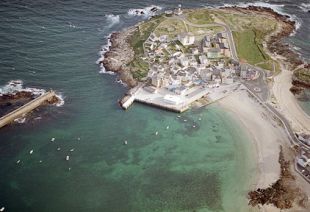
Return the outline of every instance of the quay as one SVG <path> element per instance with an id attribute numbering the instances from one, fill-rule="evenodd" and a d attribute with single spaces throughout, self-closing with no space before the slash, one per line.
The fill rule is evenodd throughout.
<path id="1" fill-rule="evenodd" d="M 191 104 L 200 99 L 206 96 L 210 104 L 217 101 L 225 97 L 231 93 L 241 85 L 237 83 L 234 83 L 229 85 L 223 85 L 217 88 L 210 88 L 203 86 L 196 86 L 190 89 L 185 93 L 181 95 L 176 95 L 172 92 L 164 88 L 157 89 L 156 93 L 152 93 L 145 89 L 144 85 L 131 89 L 119 102 L 122 108 L 126 110 L 135 102 L 137 102 L 149 105 L 155 107 L 178 113 L 182 113 L 189 109 Z M 166 98 L 170 97 L 171 99 Z"/>
<path id="2" fill-rule="evenodd" d="M 36 98 L 26 104 L 11 112 L 7 114 L 0 118 L 0 128 L 1 128 L 12 122 L 16 119 L 26 114 L 45 103 L 46 101 L 50 101 L 56 96 L 55 92 L 51 90 Z"/>

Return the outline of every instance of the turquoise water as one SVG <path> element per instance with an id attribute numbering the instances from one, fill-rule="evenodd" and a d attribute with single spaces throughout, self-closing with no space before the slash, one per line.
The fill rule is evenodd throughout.
<path id="1" fill-rule="evenodd" d="M 20 79 L 28 86 L 47 89 L 52 88 L 64 96 L 66 104 L 62 107 L 46 107 L 34 112 L 25 124 L 6 127 L 0 130 L 0 208 L 5 207 L 7 211 L 175 211 L 247 211 L 247 191 L 255 179 L 253 146 L 236 121 L 215 104 L 205 109 L 189 111 L 178 118 L 176 114 L 138 104 L 134 104 L 128 111 L 121 110 L 116 102 L 127 89 L 115 82 L 115 76 L 99 74 L 99 66 L 95 63 L 98 58 L 98 52 L 106 41 L 106 36 L 112 32 L 141 21 L 142 17 L 132 17 L 127 14 L 128 8 L 144 8 L 152 2 L 118 1 L 25 1 L 0 1 L 0 85 L 6 84 L 9 80 Z M 184 2 L 185 7 L 203 6 L 206 1 Z M 160 6 L 167 7 L 176 6 L 179 2 L 171 2 L 160 1 Z M 119 15 L 119 22 L 112 22 L 105 16 L 109 14 Z M 70 161 L 65 160 L 66 155 L 70 155 Z M 57 138 L 54 142 L 50 141 L 53 137 Z M 123 144 L 126 139 L 129 145 Z M 16 164 L 17 159 L 22 161 Z M 33 149 L 33 154 L 28 153 Z M 32 119 L 38 117 L 42 119 Z"/>
<path id="2" fill-rule="evenodd" d="M 12 147 L 7 149 L 8 156 L 3 158 L 0 163 L 1 167 L 6 167 L 1 174 L 1 187 L 5 189 L 1 196 L 14 211 L 25 209 L 48 211 L 186 211 L 195 209 L 203 211 L 246 211 L 246 195 L 250 181 L 255 173 L 250 174 L 254 167 L 247 163 L 249 156 L 247 140 L 240 130 L 239 126 L 216 106 L 198 111 L 191 111 L 178 118 L 176 114 L 161 111 L 140 105 L 135 105 L 128 112 L 113 110 L 110 115 L 101 116 L 91 112 L 83 114 L 69 126 L 55 126 L 51 129 L 46 130 L 46 125 L 40 127 L 36 126 L 36 132 L 25 133 L 15 136 Z M 65 161 L 66 155 L 70 155 L 70 161 Z M 56 137 L 55 143 L 50 141 L 51 137 Z M 123 145 L 124 140 L 128 140 L 128 145 Z M 15 164 L 16 160 L 21 160 L 21 164 Z M 23 147 L 16 151 L 21 142 Z M 31 149 L 35 150 L 33 154 L 28 154 Z M 74 152 L 68 151 L 74 147 Z M 60 146 L 61 150 L 57 151 Z"/>

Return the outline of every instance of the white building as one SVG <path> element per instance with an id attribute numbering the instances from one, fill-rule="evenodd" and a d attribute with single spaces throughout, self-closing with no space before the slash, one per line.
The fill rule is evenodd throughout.
<path id="1" fill-rule="evenodd" d="M 194 44 L 195 40 L 195 38 L 193 34 L 191 33 L 183 33 L 178 35 L 178 40 L 185 46 L 191 45 Z"/>
<path id="2" fill-rule="evenodd" d="M 188 57 L 180 57 L 179 60 L 182 66 L 187 67 L 189 65 L 189 61 Z"/>
<path id="3" fill-rule="evenodd" d="M 199 56 L 199 58 L 200 64 L 204 64 L 207 65 L 209 61 L 208 60 L 206 56 L 204 55 L 203 55 Z"/>

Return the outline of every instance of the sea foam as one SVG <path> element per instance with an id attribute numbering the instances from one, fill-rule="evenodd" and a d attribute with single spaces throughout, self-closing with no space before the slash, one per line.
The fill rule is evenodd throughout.
<path id="1" fill-rule="evenodd" d="M 128 15 L 133 16 L 138 16 L 149 17 L 153 16 L 157 14 L 157 10 L 158 11 L 162 10 L 162 7 L 155 5 L 150 5 L 152 6 L 148 6 L 144 8 L 136 9 L 129 9 L 128 11 Z"/>
<path id="2" fill-rule="evenodd" d="M 102 63 L 99 63 L 105 59 L 104 55 L 108 50 L 109 52 L 109 50 L 111 46 L 111 35 L 113 34 L 109 34 L 106 38 L 107 38 L 107 42 L 106 44 L 102 46 L 101 51 L 99 53 L 100 56 L 96 62 L 96 64 L 100 64 L 100 69 L 99 73 L 114 75 L 115 75 L 115 73 L 111 71 L 107 71 L 103 65 Z"/>
<path id="3" fill-rule="evenodd" d="M 109 14 L 105 15 L 105 16 L 108 23 L 108 26 L 109 28 L 119 23 L 120 21 L 120 17 L 121 16 L 112 14 Z"/>
<path id="4" fill-rule="evenodd" d="M 310 3 L 301 3 L 300 7 L 299 5 L 298 7 L 304 12 L 309 12 L 310 10 Z"/>

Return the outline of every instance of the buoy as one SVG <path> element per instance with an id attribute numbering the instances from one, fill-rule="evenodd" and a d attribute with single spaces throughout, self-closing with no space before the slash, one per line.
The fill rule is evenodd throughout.
<path id="1" fill-rule="evenodd" d="M 54 136 L 51 140 L 51 142 L 54 142 L 55 140 Z"/>
<path id="2" fill-rule="evenodd" d="M 28 153 L 32 154 L 33 152 L 33 150 L 29 150 L 31 151 Z"/>
<path id="3" fill-rule="evenodd" d="M 74 150 L 74 148 L 70 149 L 70 152 L 73 152 Z"/>
<path id="4" fill-rule="evenodd" d="M 157 132 L 156 130 L 155 135 L 158 135 L 158 131 Z"/>
<path id="5" fill-rule="evenodd" d="M 166 128 L 168 131 L 169 127 L 169 126 L 167 126 Z"/>
<path id="6" fill-rule="evenodd" d="M 17 160 L 16 163 L 18 164 L 22 161 L 19 160 Z"/>
<path id="7" fill-rule="evenodd" d="M 124 145 L 127 145 L 128 143 L 126 139 L 124 142 Z"/>
<path id="8" fill-rule="evenodd" d="M 0 211 L 3 212 L 5 209 L 5 207 L 1 207 L 3 208 L 0 208 Z"/>

